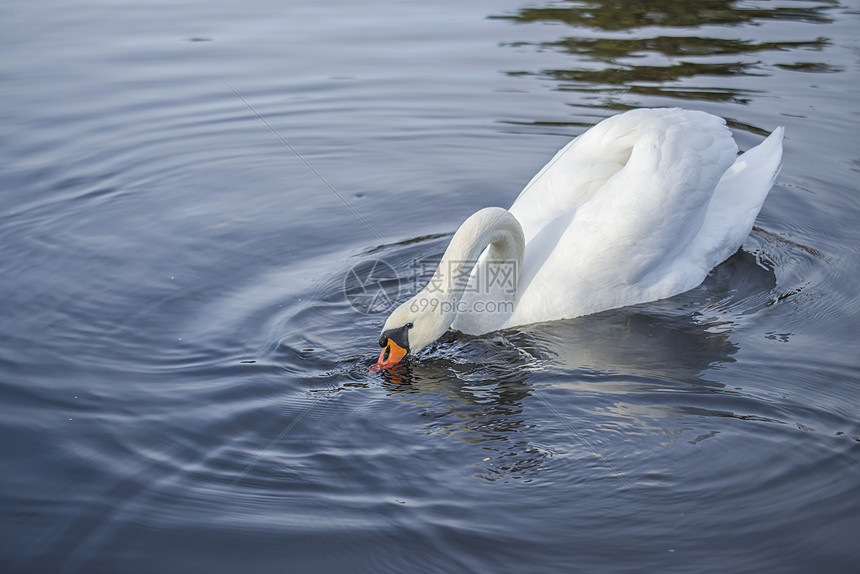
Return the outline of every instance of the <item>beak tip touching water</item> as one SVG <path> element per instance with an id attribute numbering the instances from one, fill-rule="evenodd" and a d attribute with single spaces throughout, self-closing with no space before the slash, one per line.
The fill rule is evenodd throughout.
<path id="1" fill-rule="evenodd" d="M 390 339 L 389 339 L 381 352 L 378 361 L 374 366 L 376 370 L 387 369 L 397 364 L 406 356 L 407 352 L 406 350 Z"/>

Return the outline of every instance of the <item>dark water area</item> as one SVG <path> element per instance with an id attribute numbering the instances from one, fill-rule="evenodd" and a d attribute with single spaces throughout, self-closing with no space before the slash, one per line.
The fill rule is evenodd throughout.
<path id="1" fill-rule="evenodd" d="M 0 569 L 4 572 L 856 572 L 860 563 L 860 255 L 860 73 L 860 4 L 846 1 L 668 1 L 286 2 L 45 2 L 0 5 L 0 361 Z M 345 292 L 352 266 L 383 260 L 400 279 L 386 286 L 402 301 L 413 290 L 419 263 L 441 255 L 451 234 L 468 215 L 485 206 L 506 206 L 560 146 L 600 119 L 628 109 L 664 106 L 700 109 L 726 118 L 741 148 L 749 149 L 780 124 L 786 128 L 784 166 L 747 242 L 698 288 L 672 299 L 477 337 L 448 334 L 419 359 L 389 373 L 370 373 L 385 314 L 354 306 Z"/>

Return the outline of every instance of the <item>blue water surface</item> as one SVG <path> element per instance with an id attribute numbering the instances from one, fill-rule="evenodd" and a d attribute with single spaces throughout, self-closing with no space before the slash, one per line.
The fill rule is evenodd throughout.
<path id="1" fill-rule="evenodd" d="M 860 255 L 860 39 L 860 6 L 854 1 L 472 1 L 111 2 L 95 0 L 9 0 L 0 7 L 0 454 L 0 570 L 9 572 L 856 572 L 860 561 Z M 478 337 L 449 335 L 407 367 L 389 374 L 370 373 L 385 313 L 350 304 L 348 272 L 354 265 L 383 260 L 398 276 L 385 287 L 407 298 L 426 259 L 438 258 L 458 224 L 482 206 L 506 206 L 556 150 L 600 119 L 635 107 L 697 108 L 726 118 L 741 148 L 749 149 L 780 124 L 786 128 L 784 167 L 743 249 L 689 293 L 663 301 Z"/>

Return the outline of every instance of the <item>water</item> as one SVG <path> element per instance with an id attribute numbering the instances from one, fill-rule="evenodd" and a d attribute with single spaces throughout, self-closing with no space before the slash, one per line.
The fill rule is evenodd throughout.
<path id="1" fill-rule="evenodd" d="M 860 362 L 858 358 L 858 126 L 858 4 L 838 1 L 710 2 L 406 2 L 172 3 L 49 2 L 6 2 L 0 10 L 0 194 L 0 369 L 2 478 L 0 560 L 4 572 L 300 571 L 647 572 L 855 572 L 860 559 Z M 700 288 L 669 300 L 480 337 L 449 336 L 406 370 L 384 375 L 368 373 L 384 315 L 357 313 L 342 292 L 350 267 L 381 258 L 403 278 L 401 298 L 408 293 L 417 261 L 439 256 L 458 223 L 482 206 L 507 205 L 553 152 L 601 117 L 631 108 L 684 105 L 726 117 L 741 147 L 748 150 L 779 124 L 786 126 L 785 165 L 742 252 L 716 270 Z"/>

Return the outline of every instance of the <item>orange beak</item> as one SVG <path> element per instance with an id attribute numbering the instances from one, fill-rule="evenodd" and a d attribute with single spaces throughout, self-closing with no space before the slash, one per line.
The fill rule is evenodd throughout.
<path id="1" fill-rule="evenodd" d="M 390 339 L 388 339 L 387 343 L 381 352 L 376 367 L 379 369 L 386 369 L 400 362 L 407 353 L 408 352 Z"/>

